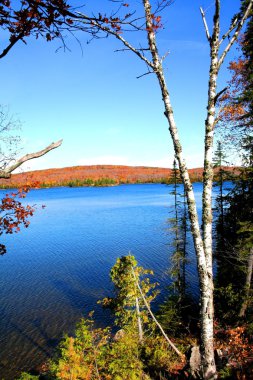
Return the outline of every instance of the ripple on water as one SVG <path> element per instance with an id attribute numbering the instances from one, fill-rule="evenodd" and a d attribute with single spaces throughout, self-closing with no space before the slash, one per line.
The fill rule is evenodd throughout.
<path id="1" fill-rule="evenodd" d="M 142 266 L 155 270 L 154 280 L 159 282 L 164 289 L 171 282 L 168 272 L 172 250 L 171 242 L 173 237 L 171 231 L 167 230 L 167 221 L 171 216 L 171 205 L 173 201 L 170 186 L 160 185 L 128 185 L 105 188 L 69 188 L 47 189 L 33 191 L 28 194 L 27 202 L 47 205 L 44 210 L 38 210 L 32 220 L 29 228 L 14 236 L 4 238 L 9 252 L 1 258 L 0 272 L 1 292 L 0 315 L 0 375 L 7 380 L 13 380 L 17 372 L 38 366 L 51 355 L 54 347 L 64 332 L 71 332 L 79 318 L 94 309 L 97 324 L 106 324 L 110 322 L 110 316 L 96 302 L 112 291 L 109 272 L 117 257 L 128 254 L 131 250 Z M 195 263 L 193 258 L 188 270 L 187 276 L 192 285 L 192 290 L 197 293 Z M 192 256 L 191 242 L 189 248 Z"/>

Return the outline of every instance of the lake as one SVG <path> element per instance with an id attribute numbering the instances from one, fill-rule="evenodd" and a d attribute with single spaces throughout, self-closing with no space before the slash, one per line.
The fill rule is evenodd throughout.
<path id="1" fill-rule="evenodd" d="M 81 316 L 86 316 L 91 310 L 95 310 L 94 317 L 98 324 L 104 325 L 110 322 L 110 314 L 97 304 L 97 300 L 109 295 L 113 288 L 109 278 L 110 268 L 114 265 L 116 258 L 131 252 L 135 255 L 140 265 L 154 270 L 154 278 L 164 290 L 172 282 L 168 273 L 173 248 L 172 244 L 173 234 L 169 229 L 168 219 L 173 216 L 173 204 L 172 185 L 146 184 L 142 185 L 125 185 L 101 188 L 58 188 L 34 190 L 27 195 L 26 202 L 37 205 L 37 211 L 31 219 L 31 225 L 17 234 L 2 237 L 2 241 L 7 247 L 7 253 L 0 258 L 0 281 L 1 285 L 0 320 L 0 379 L 13 380 L 20 371 L 35 367 L 46 361 L 64 332 L 72 332 L 75 324 Z M 197 277 L 192 242 L 187 245 L 190 259 L 187 275 L 193 293 L 197 294 Z M 201 210 L 201 198 L 202 184 L 194 184 L 195 193 L 199 211 Z M 157 302 L 161 302 L 166 292 L 162 292 Z M 40 205 L 47 205 L 44 210 Z"/>

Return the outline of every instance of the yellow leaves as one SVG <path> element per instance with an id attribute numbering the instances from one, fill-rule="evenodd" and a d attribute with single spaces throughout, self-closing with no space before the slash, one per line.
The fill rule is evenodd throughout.
<path id="1" fill-rule="evenodd" d="M 64 358 L 60 359 L 58 366 L 58 370 L 56 374 L 61 380 L 90 380 L 93 368 L 92 362 L 87 365 L 82 351 L 76 349 L 75 344 L 75 338 L 69 336 L 67 346 L 64 354 Z"/>

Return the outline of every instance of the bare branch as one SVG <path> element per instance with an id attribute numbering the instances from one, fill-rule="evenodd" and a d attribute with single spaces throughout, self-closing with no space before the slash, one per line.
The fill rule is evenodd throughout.
<path id="1" fill-rule="evenodd" d="M 253 5 L 253 0 L 250 0 L 247 8 L 243 16 L 239 22 L 233 36 L 224 50 L 220 58 L 218 63 L 218 67 L 220 67 L 224 60 L 227 54 L 234 43 L 237 39 L 242 28 L 245 22 L 248 17 Z"/>
<path id="2" fill-rule="evenodd" d="M 221 90 L 221 91 L 217 93 L 214 99 L 214 104 L 216 104 L 218 100 L 218 99 L 228 88 L 229 87 L 225 87 L 225 88 Z"/>
<path id="3" fill-rule="evenodd" d="M 21 39 L 25 36 L 23 35 L 25 34 L 21 33 L 19 35 L 12 39 L 12 40 L 8 46 L 4 49 L 3 50 L 1 54 L 0 55 L 0 59 L 6 56 L 8 53 L 12 48 L 18 41 L 23 40 Z"/>
<path id="4" fill-rule="evenodd" d="M 112 35 L 122 42 L 125 46 L 133 52 L 150 67 L 153 69 L 154 67 L 153 63 L 146 58 L 139 50 L 133 46 L 127 41 L 117 32 L 113 30 L 108 27 L 102 25 L 97 21 L 94 20 L 92 24 L 100 30 L 101 30 L 109 35 Z M 84 23 L 87 18 L 87 16 L 82 14 L 81 12 L 78 12 L 79 17 L 82 16 L 84 17 Z"/>
<path id="5" fill-rule="evenodd" d="M 139 79 L 145 76 L 150 74 L 154 74 L 154 72 L 153 71 L 149 71 L 145 73 L 136 77 L 136 79 Z"/>
<path id="6" fill-rule="evenodd" d="M 170 53 L 169 49 L 161 58 L 161 63 L 163 63 L 163 62 L 169 54 Z"/>
<path id="7" fill-rule="evenodd" d="M 221 45 L 224 40 L 228 37 L 229 37 L 230 34 L 236 26 L 238 21 L 238 19 L 237 17 L 231 25 L 229 29 L 222 37 L 219 43 L 219 47 Z"/>
<path id="8" fill-rule="evenodd" d="M 128 48 L 124 49 L 124 48 L 120 49 L 117 49 L 113 51 L 115 52 L 119 52 L 132 51 Z"/>
<path id="9" fill-rule="evenodd" d="M 60 146 L 61 145 L 63 140 L 59 140 L 58 142 L 52 143 L 48 146 L 42 150 L 34 153 L 28 154 L 27 154 L 19 159 L 12 165 L 6 168 L 2 171 L 0 171 L 0 178 L 6 178 L 6 179 L 11 177 L 11 173 L 25 162 L 32 159 L 41 157 L 50 151 Z"/>
<path id="10" fill-rule="evenodd" d="M 201 6 L 200 9 L 200 10 L 202 17 L 205 30 L 207 39 L 210 43 L 211 39 L 208 26 L 206 21 L 205 14 Z"/>

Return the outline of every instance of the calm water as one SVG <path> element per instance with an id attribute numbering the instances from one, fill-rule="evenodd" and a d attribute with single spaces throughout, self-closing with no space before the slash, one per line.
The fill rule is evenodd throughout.
<path id="1" fill-rule="evenodd" d="M 0 258 L 0 379 L 13 380 L 20 371 L 35 367 L 44 362 L 52 352 L 53 348 L 64 332 L 71 332 L 77 320 L 91 310 L 95 310 L 95 319 L 102 324 L 109 322 L 109 315 L 95 302 L 111 292 L 112 287 L 109 278 L 109 271 L 115 262 L 116 258 L 131 251 L 143 266 L 154 270 L 156 280 L 165 288 L 170 282 L 168 271 L 172 249 L 171 242 L 173 236 L 168 229 L 168 218 L 172 217 L 173 196 L 170 194 L 171 186 L 156 184 L 152 185 L 127 185 L 103 188 L 63 188 L 36 190 L 27 195 L 28 204 L 46 205 L 45 209 L 38 208 L 29 228 L 16 235 L 3 237 L 3 241 L 7 246 L 7 254 Z M 188 279 L 191 283 L 192 290 L 197 292 L 194 254 L 190 243 L 188 250 L 192 258 L 188 271 Z M 196 197 L 199 208 L 202 184 L 195 184 Z"/>

